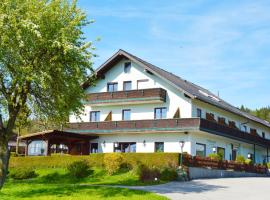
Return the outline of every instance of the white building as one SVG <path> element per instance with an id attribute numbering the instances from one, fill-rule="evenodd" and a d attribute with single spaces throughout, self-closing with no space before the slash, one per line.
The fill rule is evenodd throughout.
<path id="1" fill-rule="evenodd" d="M 69 131 L 98 136 L 99 137 L 90 141 L 90 152 L 153 152 L 157 151 L 172 152 L 186 152 L 192 155 L 206 156 L 211 153 L 216 152 L 222 153 L 227 160 L 233 160 L 237 155 L 250 156 L 258 162 L 264 162 L 268 157 L 268 149 L 270 145 L 270 123 L 242 111 L 226 102 L 207 90 L 153 65 L 121 49 L 95 71 L 98 78 L 96 85 L 83 85 L 87 94 L 87 100 L 84 100 L 85 108 L 80 120 L 71 114 L 69 121 Z"/>

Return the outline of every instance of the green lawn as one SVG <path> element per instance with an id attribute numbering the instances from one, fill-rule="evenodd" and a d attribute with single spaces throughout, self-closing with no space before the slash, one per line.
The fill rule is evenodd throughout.
<path id="1" fill-rule="evenodd" d="M 161 197 L 152 193 L 121 188 L 114 188 L 102 186 L 80 185 L 81 184 L 118 185 L 143 185 L 138 181 L 138 177 L 131 172 L 121 172 L 111 176 L 107 175 L 104 171 L 95 167 L 93 175 L 83 179 L 77 180 L 70 177 L 65 169 L 37 169 L 36 171 L 39 175 L 38 177 L 28 180 L 21 180 L 21 181 L 9 179 L 0 193 L 0 200 L 27 199 L 40 200 L 47 199 L 45 200 L 60 199 L 81 199 L 79 200 L 89 199 L 93 200 L 100 199 L 137 199 L 142 200 L 146 199 L 148 200 L 155 199 L 159 200 L 166 199 L 165 197 Z"/>

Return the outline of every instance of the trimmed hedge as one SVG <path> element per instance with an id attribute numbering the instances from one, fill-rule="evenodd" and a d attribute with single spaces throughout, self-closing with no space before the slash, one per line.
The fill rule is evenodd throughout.
<path id="1" fill-rule="evenodd" d="M 16 168 L 23 167 L 35 169 L 38 168 L 57 168 L 66 167 L 70 164 L 76 161 L 86 160 L 91 167 L 100 167 L 105 165 L 103 163 L 104 159 L 104 155 L 107 155 L 102 153 L 93 154 L 82 156 L 61 155 L 43 156 L 39 156 L 17 157 L 11 157 L 9 167 L 12 168 Z M 123 162 L 128 163 L 132 166 L 135 166 L 138 162 L 147 166 L 151 167 L 155 166 L 156 167 L 174 167 L 179 165 L 179 153 L 123 153 Z"/>

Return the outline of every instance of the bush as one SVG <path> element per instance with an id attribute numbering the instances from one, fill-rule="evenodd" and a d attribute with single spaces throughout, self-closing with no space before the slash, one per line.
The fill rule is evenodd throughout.
<path id="1" fill-rule="evenodd" d="M 159 168 L 153 167 L 148 167 L 144 165 L 140 165 L 138 169 L 138 173 L 139 179 L 141 182 L 150 182 L 159 181 L 161 176 L 161 174 L 159 170 L 157 169 Z"/>
<path id="2" fill-rule="evenodd" d="M 69 165 L 68 165 L 67 169 L 72 176 L 76 178 L 83 178 L 89 176 L 91 171 L 90 172 L 90 168 L 88 162 L 85 160 L 81 160 L 83 161 L 76 161 Z"/>
<path id="3" fill-rule="evenodd" d="M 221 154 L 217 153 L 218 154 L 214 153 L 212 153 L 207 156 L 212 160 L 218 161 L 222 161 L 223 160 L 223 156 Z"/>
<path id="4" fill-rule="evenodd" d="M 34 178 L 38 176 L 35 172 L 34 170 L 26 168 L 19 168 L 17 169 L 16 169 L 10 172 L 10 177 L 14 179 L 19 180 Z"/>
<path id="5" fill-rule="evenodd" d="M 250 159 L 246 159 L 245 162 L 245 164 L 250 165 L 254 164 L 252 163 L 254 162 Z"/>
<path id="6" fill-rule="evenodd" d="M 176 169 L 172 168 L 165 168 L 161 170 L 161 172 L 160 179 L 164 181 L 172 181 L 177 179 L 177 174 Z"/>
<path id="7" fill-rule="evenodd" d="M 234 160 L 238 163 L 243 164 L 245 163 L 245 157 L 241 155 L 237 155 L 236 160 Z"/>
<path id="8" fill-rule="evenodd" d="M 268 169 L 270 169 L 270 162 L 268 163 L 267 164 Z"/>
<path id="9" fill-rule="evenodd" d="M 44 156 L 38 156 L 16 157 L 10 157 L 10 168 L 17 168 L 24 167 L 33 169 L 46 168 L 57 168 L 66 167 L 75 161 L 86 160 L 90 163 L 92 167 L 103 167 L 104 163 L 104 159 L 105 155 L 113 154 L 115 153 L 98 153 L 94 154 L 79 156 L 71 156 L 73 155 L 68 156 L 64 155 Z M 128 163 L 134 168 L 137 164 L 139 162 L 145 165 L 150 167 L 155 166 L 159 168 L 169 167 L 174 166 L 178 166 L 179 162 L 179 153 L 126 153 L 122 154 L 123 158 L 123 163 Z"/>
<path id="10" fill-rule="evenodd" d="M 121 153 L 114 153 L 112 154 L 105 154 L 104 159 L 104 166 L 107 172 L 111 175 L 119 171 L 124 162 L 123 161 L 123 157 Z"/>

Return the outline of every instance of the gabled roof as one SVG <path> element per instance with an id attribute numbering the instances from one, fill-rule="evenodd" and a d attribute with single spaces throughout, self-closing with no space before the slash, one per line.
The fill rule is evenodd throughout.
<path id="1" fill-rule="evenodd" d="M 188 96 L 193 99 L 197 99 L 204 102 L 217 107 L 225 110 L 248 119 L 249 120 L 259 123 L 268 127 L 270 127 L 270 122 L 264 120 L 254 116 L 239 109 L 233 106 L 220 98 L 208 90 L 201 87 L 193 83 L 179 77 L 158 67 L 139 58 L 121 49 L 111 57 L 95 71 L 97 77 L 102 77 L 104 74 L 106 72 L 122 59 L 125 58 L 130 60 L 145 68 L 149 72 L 159 77 L 173 86 L 177 89 L 181 91 Z M 83 86 L 85 89 L 89 86 L 86 82 Z"/>

